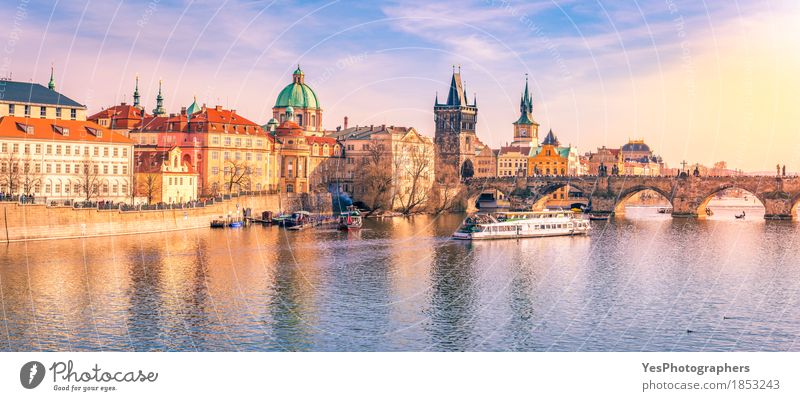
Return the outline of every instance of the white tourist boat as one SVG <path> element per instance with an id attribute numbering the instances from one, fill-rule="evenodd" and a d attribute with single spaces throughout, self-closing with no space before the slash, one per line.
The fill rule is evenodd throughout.
<path id="1" fill-rule="evenodd" d="M 584 235 L 588 234 L 591 228 L 590 221 L 570 211 L 564 210 L 545 210 L 534 212 L 501 212 L 490 214 L 478 214 L 467 217 L 459 228 L 453 235 L 453 239 L 466 240 L 479 240 L 561 236 Z"/>

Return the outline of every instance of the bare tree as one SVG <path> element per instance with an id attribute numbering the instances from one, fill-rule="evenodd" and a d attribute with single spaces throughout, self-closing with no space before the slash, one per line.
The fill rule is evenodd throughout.
<path id="1" fill-rule="evenodd" d="M 162 179 L 161 175 L 154 173 L 146 173 L 137 178 L 137 192 L 142 196 L 146 196 L 148 204 L 152 204 L 155 197 L 161 190 L 161 183 Z"/>
<path id="2" fill-rule="evenodd" d="M 80 194 L 84 197 L 86 201 L 90 201 L 95 196 L 99 195 L 101 183 L 99 169 L 100 168 L 99 163 L 93 160 L 87 155 L 82 161 L 80 170 L 75 172 L 80 190 Z"/>
<path id="3" fill-rule="evenodd" d="M 19 190 L 20 182 L 20 173 L 19 158 L 15 152 L 7 152 L 0 155 L 0 192 L 4 191 L 8 194 L 14 194 Z"/>
<path id="4" fill-rule="evenodd" d="M 460 191 L 460 180 L 455 167 L 451 165 L 442 165 L 436 175 L 435 184 L 429 201 L 430 209 L 433 213 L 438 214 L 451 210 L 456 206 L 458 195 Z"/>
<path id="5" fill-rule="evenodd" d="M 234 187 L 236 187 L 238 191 L 245 190 L 249 190 L 251 184 L 252 168 L 246 163 L 235 160 L 227 160 L 224 174 L 225 178 L 225 184 L 228 188 L 229 193 L 233 192 Z"/>
<path id="6" fill-rule="evenodd" d="M 390 149 L 386 149 L 384 145 L 377 140 L 372 140 L 366 154 L 363 159 L 357 161 L 357 168 L 354 175 L 354 198 L 362 203 L 371 210 L 367 214 L 371 214 L 384 209 L 391 208 L 391 192 L 393 184 L 392 169 L 392 154 Z"/>
<path id="7" fill-rule="evenodd" d="M 423 143 L 417 144 L 409 145 L 404 151 L 401 175 L 398 184 L 398 188 L 400 211 L 404 214 L 408 214 L 416 211 L 419 207 L 427 202 L 430 196 L 431 190 L 434 155 L 431 147 Z"/>
<path id="8" fill-rule="evenodd" d="M 42 176 L 41 167 L 36 169 L 33 161 L 30 157 L 26 157 L 23 162 L 23 166 L 20 173 L 20 181 L 23 193 L 30 194 L 34 193 L 36 187 L 41 185 L 42 181 Z"/>

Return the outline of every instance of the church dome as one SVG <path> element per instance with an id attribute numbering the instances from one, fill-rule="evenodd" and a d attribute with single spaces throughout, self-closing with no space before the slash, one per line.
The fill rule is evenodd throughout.
<path id="1" fill-rule="evenodd" d="M 274 107 L 292 107 L 302 109 L 308 108 L 313 109 L 319 109 L 320 107 L 316 94 L 309 86 L 304 83 L 304 74 L 299 67 L 293 72 L 293 82 L 286 86 L 279 94 Z"/>
<path id="2" fill-rule="evenodd" d="M 630 141 L 630 142 L 622 146 L 621 150 L 624 152 L 650 152 L 649 146 L 642 141 Z"/>

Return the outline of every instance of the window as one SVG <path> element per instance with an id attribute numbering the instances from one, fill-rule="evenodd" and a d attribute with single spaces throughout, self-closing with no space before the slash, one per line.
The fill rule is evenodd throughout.
<path id="1" fill-rule="evenodd" d="M 93 155 L 95 156 L 99 156 L 99 147 L 95 146 L 94 148 L 93 146 Z"/>
<path id="2" fill-rule="evenodd" d="M 55 193 L 61 193 L 61 184 L 55 184 Z"/>
<path id="3" fill-rule="evenodd" d="M 241 138 L 236 138 L 235 141 L 235 146 L 237 147 L 241 147 Z"/>
<path id="4" fill-rule="evenodd" d="M 219 156 L 219 152 L 215 151 L 212 151 L 211 154 L 211 159 L 214 160 L 218 160 Z"/>
<path id="5" fill-rule="evenodd" d="M 214 145 L 218 145 L 219 143 L 219 137 L 217 136 L 212 136 L 212 144 Z"/>
<path id="6" fill-rule="evenodd" d="M 65 172 L 66 174 L 70 174 L 70 170 L 71 166 L 70 164 L 65 164 Z M 67 192 L 69 191 L 64 191 Z"/>
<path id="7" fill-rule="evenodd" d="M 30 107 L 29 105 L 25 105 L 24 108 L 24 116 L 26 117 L 30 117 Z"/>
<path id="8" fill-rule="evenodd" d="M 127 195 L 128 191 L 128 187 L 127 183 L 123 183 L 121 186 L 121 194 L 123 195 Z"/>
<path id="9" fill-rule="evenodd" d="M 128 156 L 128 150 L 127 148 L 123 148 L 122 151 L 122 157 L 125 158 Z"/>
<path id="10" fill-rule="evenodd" d="M 52 173 L 52 165 L 48 163 L 47 165 L 46 163 L 46 173 L 48 174 Z"/>
<path id="11" fill-rule="evenodd" d="M 40 107 L 40 118 L 46 118 L 46 107 Z"/>
<path id="12" fill-rule="evenodd" d="M 118 192 L 118 184 L 115 183 L 112 187 L 112 192 L 115 194 L 119 193 Z"/>
<path id="13" fill-rule="evenodd" d="M 211 171 L 212 173 L 212 175 L 216 175 L 219 174 L 219 167 L 212 167 Z"/>
<path id="14" fill-rule="evenodd" d="M 224 160 L 229 160 L 230 158 L 230 153 L 228 152 L 224 152 L 223 156 Z"/>
<path id="15" fill-rule="evenodd" d="M 122 168 L 122 173 L 123 175 L 127 175 L 128 173 L 128 167 L 127 165 L 123 165 Z"/>
<path id="16" fill-rule="evenodd" d="M 80 184 L 75 183 L 73 187 L 74 191 L 74 193 L 81 193 L 81 189 Z"/>
<path id="17" fill-rule="evenodd" d="M 41 173 L 41 165 L 42 164 L 39 163 L 35 164 L 35 172 L 38 173 L 36 174 Z"/>
<path id="18" fill-rule="evenodd" d="M 55 164 L 55 170 L 56 174 L 60 174 L 61 172 L 61 164 L 57 164 L 59 163 Z"/>
<path id="19" fill-rule="evenodd" d="M 231 146 L 231 138 L 229 137 L 225 137 L 224 140 L 224 145 L 227 146 Z"/>
<path id="20" fill-rule="evenodd" d="M 114 149 L 113 147 L 113 157 L 118 157 L 119 155 L 119 149 L 115 147 Z"/>
<path id="21" fill-rule="evenodd" d="M 108 157 L 109 155 L 109 149 L 108 147 L 104 147 L 103 150 L 103 155 L 104 157 Z"/>
<path id="22" fill-rule="evenodd" d="M 45 193 L 50 193 L 51 191 L 51 184 L 49 183 L 48 182 L 45 186 Z"/>
<path id="23" fill-rule="evenodd" d="M 108 174 L 109 172 L 109 167 L 108 165 L 104 165 L 103 168 L 103 174 Z"/>
<path id="24" fill-rule="evenodd" d="M 70 145 L 66 145 L 65 148 L 65 155 L 71 155 L 71 147 Z"/>
<path id="25" fill-rule="evenodd" d="M 55 154 L 57 155 L 61 155 L 61 151 L 62 149 L 61 145 L 56 145 L 55 148 Z"/>
<path id="26" fill-rule="evenodd" d="M 15 105 L 13 104 L 9 104 L 9 114 L 13 116 L 15 112 Z"/>
<path id="27" fill-rule="evenodd" d="M 114 175 L 118 174 L 118 167 L 119 166 L 115 165 L 113 167 L 113 174 L 116 174 Z"/>
<path id="28" fill-rule="evenodd" d="M 70 117 L 72 120 L 76 120 L 77 118 L 77 110 L 73 108 L 74 109 L 70 109 Z"/>
<path id="29" fill-rule="evenodd" d="M 56 114 L 56 118 L 61 118 L 61 113 L 62 109 L 59 107 L 57 107 L 55 112 Z"/>
<path id="30" fill-rule="evenodd" d="M 41 154 L 42 150 L 42 145 L 40 144 L 36 144 L 35 147 L 35 153 L 37 154 Z"/>
<path id="31" fill-rule="evenodd" d="M 108 194 L 109 192 L 109 187 L 108 183 L 104 183 L 102 189 L 103 187 L 103 193 Z"/>

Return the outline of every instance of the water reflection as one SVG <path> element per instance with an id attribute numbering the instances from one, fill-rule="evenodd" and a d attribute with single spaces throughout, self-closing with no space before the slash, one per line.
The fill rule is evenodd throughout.
<path id="1" fill-rule="evenodd" d="M 362 231 L 346 233 L 325 229 L 288 232 L 277 228 L 253 227 L 241 230 L 202 230 L 134 236 L 3 245 L 0 249 L 0 295 L 2 299 L 0 351 L 64 350 L 181 351 L 204 350 L 338 351 L 423 350 L 623 351 L 720 350 L 796 350 L 800 328 L 800 255 L 797 251 L 798 223 L 766 222 L 749 210 L 746 222 L 732 218 L 739 210 L 715 209 L 715 215 L 705 219 L 674 219 L 656 213 L 654 208 L 628 208 L 625 217 L 595 224 L 592 236 L 465 243 L 448 239 L 463 216 L 453 215 L 367 221 Z"/>

